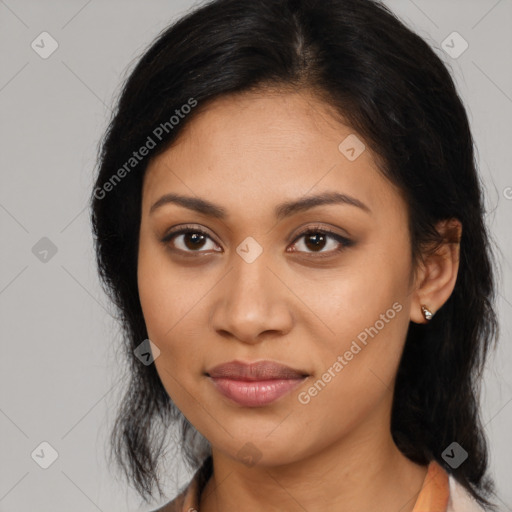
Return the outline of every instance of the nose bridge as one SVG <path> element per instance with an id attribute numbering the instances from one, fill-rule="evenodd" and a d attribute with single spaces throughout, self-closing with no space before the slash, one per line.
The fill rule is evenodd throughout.
<path id="1" fill-rule="evenodd" d="M 267 331 L 288 331 L 291 324 L 291 314 L 287 307 L 284 287 L 269 269 L 272 264 L 265 252 L 256 253 L 254 244 L 250 240 L 245 243 L 240 244 L 237 249 L 237 254 L 233 253 L 232 268 L 219 288 L 219 293 L 211 315 L 212 326 L 215 330 L 228 332 L 240 340 L 248 342 L 256 341 L 260 333 Z"/>
<path id="2" fill-rule="evenodd" d="M 230 294 L 233 298 L 237 297 L 237 304 L 254 301 L 261 306 L 268 303 L 269 288 L 273 288 L 274 284 L 270 278 L 272 274 L 267 267 L 271 264 L 267 253 L 256 255 L 253 251 L 249 244 L 249 249 L 246 254 L 247 258 L 243 255 L 237 254 L 237 256 L 233 255 L 233 268 L 230 283 L 231 290 Z M 237 249 L 237 253 L 247 250 L 247 246 L 240 245 Z"/>

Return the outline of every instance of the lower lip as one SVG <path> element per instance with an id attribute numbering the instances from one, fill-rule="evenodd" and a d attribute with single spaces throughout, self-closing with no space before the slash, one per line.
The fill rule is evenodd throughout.
<path id="1" fill-rule="evenodd" d="M 220 393 L 242 406 L 255 407 L 264 406 L 277 400 L 288 393 L 303 382 L 307 377 L 299 379 L 283 379 L 256 381 L 242 381 L 224 378 L 210 378 Z"/>

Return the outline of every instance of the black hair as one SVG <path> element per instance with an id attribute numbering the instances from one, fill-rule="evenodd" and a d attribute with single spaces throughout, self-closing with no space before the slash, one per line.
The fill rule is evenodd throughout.
<path id="1" fill-rule="evenodd" d="M 459 270 L 453 293 L 428 324 L 410 324 L 396 380 L 392 412 L 391 432 L 398 448 L 411 460 L 424 465 L 435 459 L 483 505 L 493 507 L 494 484 L 487 474 L 488 452 L 479 409 L 479 394 L 485 359 L 499 332 L 494 306 L 495 284 L 491 239 L 484 222 L 483 186 L 477 173 L 472 136 L 466 111 L 447 67 L 424 39 L 405 26 L 387 7 L 375 0 L 214 0 L 193 9 L 162 32 L 140 58 L 124 84 L 113 116 L 103 139 L 98 162 L 99 170 L 91 199 L 97 263 L 103 286 L 118 309 L 124 337 L 124 350 L 130 370 L 130 380 L 111 433 L 114 457 L 143 498 L 152 497 L 155 484 L 161 492 L 156 470 L 165 442 L 165 433 L 173 421 L 180 425 L 183 454 L 191 469 L 200 466 L 202 453 L 194 446 L 195 430 L 168 397 L 154 365 L 142 365 L 133 350 L 148 336 L 139 299 L 137 281 L 137 259 L 143 177 L 149 161 L 170 146 L 187 125 L 216 98 L 269 88 L 311 91 L 362 137 L 378 160 L 381 171 L 404 195 L 407 201 L 413 261 L 419 263 L 427 247 L 433 250 L 442 242 L 459 242 L 455 238 L 443 239 L 435 228 L 437 221 L 454 218 L 462 223 Z M 441 454 L 453 442 L 458 442 L 469 454 L 468 460 L 456 469 L 446 464 Z M 150 148 L 146 157 L 135 157 L 133 152 L 144 146 Z"/>

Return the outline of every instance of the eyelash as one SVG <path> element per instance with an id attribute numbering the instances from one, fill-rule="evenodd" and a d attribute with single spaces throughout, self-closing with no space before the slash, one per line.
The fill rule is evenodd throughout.
<path id="1" fill-rule="evenodd" d="M 342 236 L 326 228 L 318 226 L 311 226 L 297 235 L 293 242 L 294 246 L 302 237 L 313 234 L 318 234 L 325 235 L 332 238 L 340 244 L 337 248 L 329 251 L 321 252 L 306 252 L 306 254 L 315 254 L 317 258 L 330 257 L 343 251 L 347 248 L 353 245 L 353 241 Z M 160 240 L 166 245 L 177 236 L 190 233 L 203 235 L 211 239 L 210 235 L 201 229 L 190 225 L 186 225 L 177 230 L 169 232 Z M 190 255 L 197 255 L 201 254 L 201 251 L 185 251 L 181 249 L 171 249 Z M 293 252 L 305 252 L 303 251 L 290 251 Z"/>

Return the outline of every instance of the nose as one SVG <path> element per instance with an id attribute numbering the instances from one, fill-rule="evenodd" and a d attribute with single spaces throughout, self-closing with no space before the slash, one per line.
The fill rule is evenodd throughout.
<path id="1" fill-rule="evenodd" d="M 293 295 L 278 277 L 275 269 L 271 269 L 263 254 L 250 264 L 236 255 L 231 269 L 214 292 L 213 303 L 209 318 L 211 327 L 220 335 L 227 338 L 231 337 L 247 344 L 255 344 L 266 338 L 284 336 L 292 329 L 293 324 L 292 303 Z"/>

